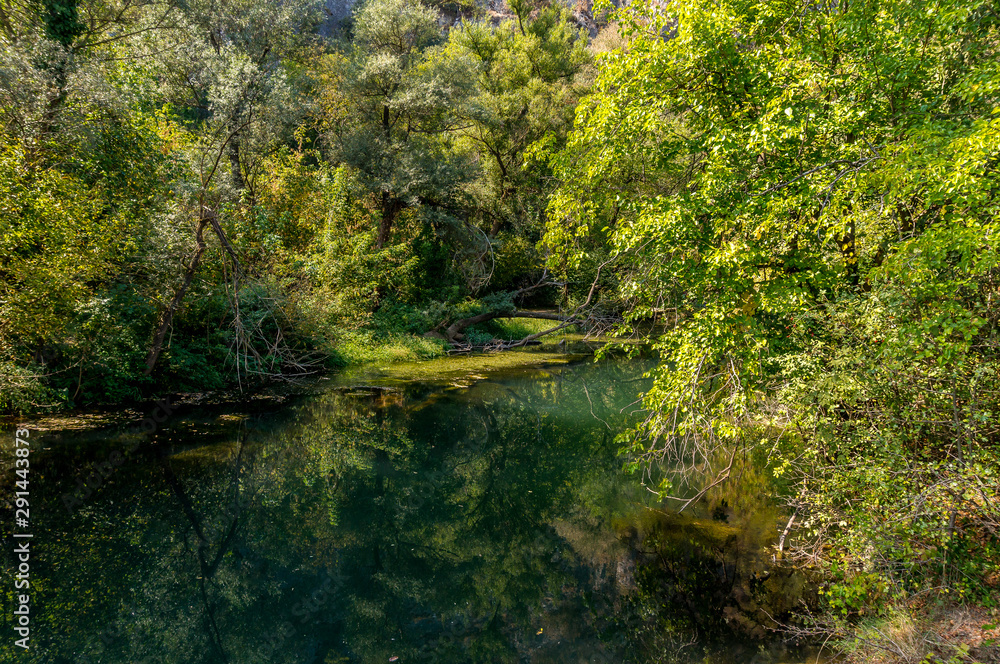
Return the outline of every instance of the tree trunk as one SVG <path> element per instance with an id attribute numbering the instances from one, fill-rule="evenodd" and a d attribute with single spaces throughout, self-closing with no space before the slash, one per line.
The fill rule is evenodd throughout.
<path id="1" fill-rule="evenodd" d="M 376 238 L 375 249 L 380 251 L 388 243 L 395 218 L 406 205 L 400 200 L 387 191 L 382 191 L 382 217 L 379 224 L 378 233 Z"/>
<path id="2" fill-rule="evenodd" d="M 375 246 L 376 250 L 381 250 L 384 246 L 388 239 L 391 231 L 392 222 L 391 211 L 391 197 L 389 191 L 383 191 L 381 208 L 382 214 L 378 229 Z"/>
<path id="3" fill-rule="evenodd" d="M 53 71 L 53 81 L 55 85 L 55 94 L 49 100 L 41 119 L 38 135 L 44 140 L 56 133 L 59 113 L 68 98 L 68 69 L 70 65 L 67 53 L 58 53 L 58 59 L 51 67 Z"/>
<path id="4" fill-rule="evenodd" d="M 241 192 L 247 187 L 242 172 L 240 157 L 240 146 L 239 135 L 238 131 L 233 133 L 228 149 L 230 163 L 231 179 L 233 186 L 237 191 Z"/>
<path id="5" fill-rule="evenodd" d="M 401 202 L 388 190 L 383 190 L 381 196 L 381 210 L 382 214 L 377 234 L 375 245 L 375 250 L 381 250 L 388 241 L 395 217 L 402 208 Z M 383 135 L 387 145 L 391 145 L 391 131 L 392 125 L 390 109 L 388 105 L 383 105 L 381 122 Z"/>
<path id="6" fill-rule="evenodd" d="M 147 376 L 151 374 L 160 354 L 166 334 L 172 324 L 172 320 L 192 282 L 206 247 L 204 236 L 204 231 L 210 221 L 210 213 L 204 213 L 198 221 L 195 232 L 196 242 L 196 248 L 185 271 L 182 282 L 162 316 L 146 361 L 146 369 L 143 375 Z"/>

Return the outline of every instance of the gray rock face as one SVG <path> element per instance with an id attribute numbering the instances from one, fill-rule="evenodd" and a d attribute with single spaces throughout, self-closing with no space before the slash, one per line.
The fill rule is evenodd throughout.
<path id="1" fill-rule="evenodd" d="M 355 6 L 364 0 L 325 0 L 324 10 L 326 14 L 326 18 L 320 28 L 320 35 L 329 36 L 338 30 L 343 21 L 351 16 Z M 592 0 L 561 0 L 571 11 L 576 24 L 589 32 L 591 37 L 597 36 L 598 24 L 592 14 Z M 514 16 L 507 4 L 506 0 L 477 0 L 477 4 L 484 10 L 486 17 L 495 22 Z M 457 16 L 445 11 L 444 22 L 448 25 L 453 24 L 459 20 Z M 619 6 L 622 0 L 614 0 L 614 5 Z"/>
<path id="2" fill-rule="evenodd" d="M 345 19 L 350 17 L 357 0 L 325 0 L 324 9 L 327 16 L 320 29 L 321 34 L 328 36 L 338 28 Z"/>

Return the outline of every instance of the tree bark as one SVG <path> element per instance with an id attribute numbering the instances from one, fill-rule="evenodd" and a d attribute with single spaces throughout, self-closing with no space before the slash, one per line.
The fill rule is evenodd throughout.
<path id="1" fill-rule="evenodd" d="M 402 202 L 389 190 L 383 190 L 381 194 L 381 210 L 382 214 L 376 238 L 375 249 L 380 251 L 385 245 L 389 239 L 394 219 L 403 206 Z M 383 105 L 382 110 L 381 127 L 386 144 L 391 146 L 391 138 L 392 120 L 389 105 Z"/>
<path id="2" fill-rule="evenodd" d="M 243 176 L 240 158 L 240 144 L 238 131 L 233 133 L 228 149 L 230 165 L 231 179 L 234 188 L 239 192 L 243 192 L 247 186 Z"/>
<path id="3" fill-rule="evenodd" d="M 204 231 L 210 222 L 211 213 L 205 213 L 199 219 L 195 230 L 196 248 L 185 270 L 182 282 L 162 316 L 146 361 L 146 369 L 143 375 L 147 376 L 151 374 L 160 354 L 166 334 L 172 324 L 172 320 L 192 282 L 207 245 L 204 239 Z"/>
<path id="4" fill-rule="evenodd" d="M 388 242 L 393 224 L 396 217 L 405 206 L 404 203 L 387 191 L 382 191 L 382 217 L 380 221 L 375 246 L 375 250 L 381 250 Z"/>

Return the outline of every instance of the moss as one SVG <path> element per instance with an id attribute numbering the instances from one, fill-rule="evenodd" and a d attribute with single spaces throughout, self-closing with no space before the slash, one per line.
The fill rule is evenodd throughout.
<path id="1" fill-rule="evenodd" d="M 388 356 L 383 357 L 381 361 L 373 361 L 360 366 L 350 367 L 332 377 L 336 384 L 347 385 L 365 384 L 398 385 L 413 382 L 463 384 L 483 378 L 488 374 L 493 376 L 523 369 L 555 364 L 564 364 L 585 359 L 589 354 L 561 352 L 554 348 L 544 347 L 540 349 L 513 350 L 496 353 L 471 353 L 422 361 L 399 362 Z"/>

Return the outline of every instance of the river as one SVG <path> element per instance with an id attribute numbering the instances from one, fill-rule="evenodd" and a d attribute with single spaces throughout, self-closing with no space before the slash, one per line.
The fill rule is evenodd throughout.
<path id="1" fill-rule="evenodd" d="M 716 664 L 802 662 L 806 655 L 772 639 L 761 611 L 801 596 L 803 582 L 795 574 L 770 571 L 765 550 L 781 517 L 759 487 L 704 503 L 691 516 L 670 514 L 623 464 L 614 438 L 637 419 L 650 359 L 602 360 L 541 353 L 535 366 L 501 368 L 473 358 L 447 359 L 427 364 L 417 377 L 375 370 L 337 376 L 242 405 L 152 405 L 111 425 L 78 427 L 51 424 L 32 433 L 31 648 L 6 661 L 58 663 L 195 663 L 472 662 L 495 663 L 671 662 Z M 13 494 L 13 457 L 6 450 L 3 495 Z M 10 616 L 12 584 L 4 587 Z"/>

